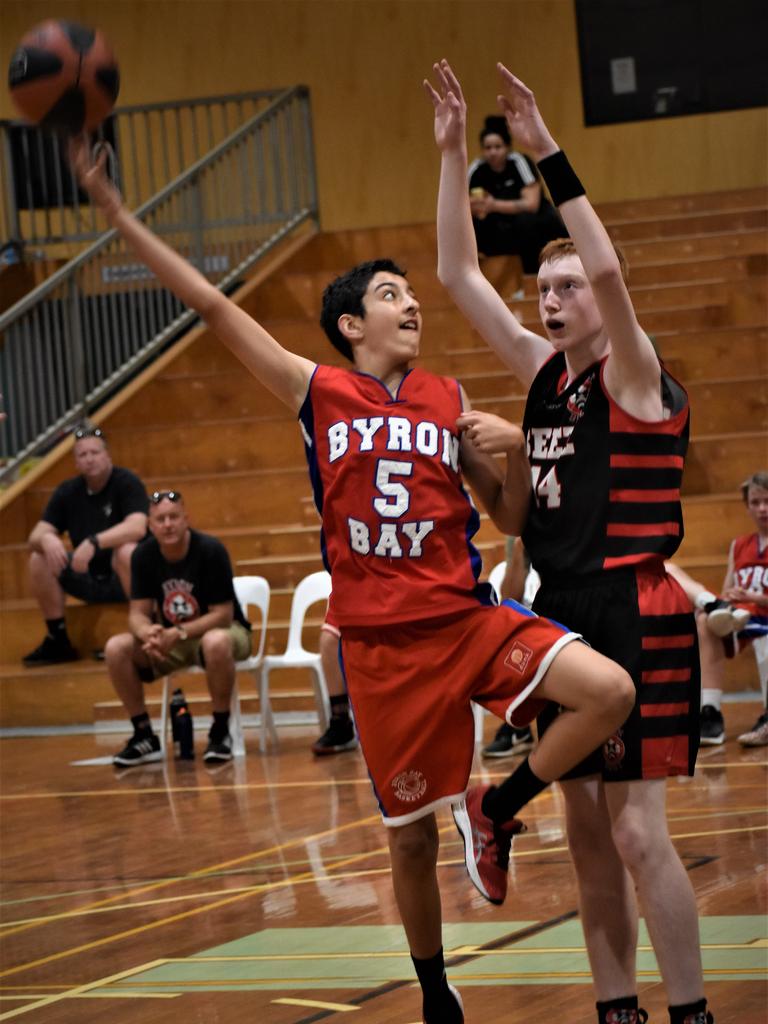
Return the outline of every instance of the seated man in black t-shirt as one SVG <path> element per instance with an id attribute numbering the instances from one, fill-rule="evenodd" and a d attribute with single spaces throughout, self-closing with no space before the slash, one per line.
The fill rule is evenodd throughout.
<path id="1" fill-rule="evenodd" d="M 251 650 L 251 628 L 235 596 L 230 558 L 221 541 L 191 528 L 182 496 L 177 490 L 155 491 L 150 498 L 149 525 L 151 536 L 136 548 L 131 559 L 131 597 L 129 613 L 129 632 L 111 637 L 104 650 L 111 681 L 133 723 L 134 735 L 112 761 L 117 766 L 129 766 L 161 760 L 160 740 L 153 731 L 146 708 L 143 684 L 190 665 L 200 665 L 205 668 L 214 716 L 203 760 L 221 763 L 232 759 L 229 725 L 230 702 L 235 679 L 235 662 L 249 657 Z"/>
<path id="2" fill-rule="evenodd" d="M 511 149 L 512 140 L 504 116 L 488 116 L 479 136 L 484 158 L 475 160 L 468 168 L 468 182 L 473 223 L 479 253 L 485 256 L 520 254 L 525 274 L 537 274 L 539 265 L 539 253 L 546 243 L 555 238 L 567 236 L 567 231 L 558 213 L 543 195 L 539 173 L 534 162 L 528 157 Z"/>
<path id="3" fill-rule="evenodd" d="M 100 429 L 86 426 L 75 430 L 74 459 L 79 475 L 63 482 L 55 489 L 41 517 L 29 536 L 30 555 L 29 566 L 32 590 L 47 626 L 47 632 L 41 644 L 22 659 L 26 667 L 44 666 L 75 660 L 80 656 L 68 637 L 64 615 L 65 593 L 90 603 L 126 602 L 130 587 L 130 557 L 137 543 L 146 533 L 148 503 L 144 485 L 135 474 L 124 468 L 113 466 L 106 439 Z M 68 534 L 73 550 L 68 552 L 61 534 Z"/>

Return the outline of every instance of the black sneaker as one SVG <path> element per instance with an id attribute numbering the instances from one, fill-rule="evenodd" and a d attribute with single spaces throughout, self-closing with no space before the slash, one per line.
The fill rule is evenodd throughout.
<path id="1" fill-rule="evenodd" d="M 51 665 L 74 661 L 80 658 L 78 651 L 72 646 L 68 639 L 62 642 L 53 638 L 50 634 L 46 634 L 41 644 L 22 658 L 22 662 L 25 667 L 34 667 Z"/>
<path id="2" fill-rule="evenodd" d="M 209 734 L 208 743 L 203 755 L 203 761 L 211 763 L 222 763 L 231 761 L 233 757 L 230 734 L 226 734 L 225 736 L 215 741 Z"/>
<path id="3" fill-rule="evenodd" d="M 706 604 L 703 609 L 707 617 L 706 621 L 708 629 L 715 635 L 721 638 L 745 628 L 750 619 L 750 613 L 745 609 L 735 607 L 720 598 Z"/>
<path id="4" fill-rule="evenodd" d="M 148 734 L 134 735 L 128 742 L 123 750 L 113 756 L 113 764 L 119 766 L 131 766 L 160 761 L 163 756 L 159 739 L 153 732 Z"/>
<path id="5" fill-rule="evenodd" d="M 711 705 L 704 705 L 701 710 L 700 723 L 700 741 L 702 745 L 709 745 L 713 746 L 723 744 L 725 740 L 724 723 L 724 719 L 722 714 L 718 709 Z"/>
<path id="6" fill-rule="evenodd" d="M 326 731 L 312 746 L 313 753 L 318 756 L 330 755 L 350 750 L 357 749 L 358 741 L 355 735 L 353 721 L 347 716 L 333 716 Z"/>
<path id="7" fill-rule="evenodd" d="M 522 729 L 515 729 L 504 722 L 499 728 L 493 740 L 482 751 L 482 756 L 490 758 L 503 758 L 516 755 L 532 749 L 534 745 L 533 734 L 529 727 Z"/>

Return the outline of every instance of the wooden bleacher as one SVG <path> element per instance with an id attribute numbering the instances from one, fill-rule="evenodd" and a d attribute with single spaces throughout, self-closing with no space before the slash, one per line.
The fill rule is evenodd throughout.
<path id="1" fill-rule="evenodd" d="M 750 190 L 609 204 L 600 209 L 612 235 L 623 244 L 630 263 L 633 296 L 640 320 L 669 366 L 690 390 L 692 409 L 692 440 L 685 481 L 686 536 L 677 560 L 715 591 L 721 585 L 730 538 L 750 527 L 737 490 L 742 478 L 765 465 L 768 418 L 768 197 L 767 190 Z M 237 572 L 264 574 L 274 588 L 267 651 L 284 649 L 292 586 L 307 573 L 320 567 L 317 517 L 312 503 L 300 435 L 294 421 L 205 328 L 198 328 L 145 373 L 101 420 L 116 463 L 135 469 L 150 489 L 173 486 L 184 493 L 195 526 L 219 536 L 227 545 Z M 429 368 L 461 377 L 475 406 L 519 420 L 524 402 L 523 388 L 454 309 L 435 275 L 435 226 L 419 226 L 342 232 L 311 237 L 269 279 L 247 283 L 238 300 L 285 345 L 315 360 L 339 362 L 317 323 L 321 291 L 332 275 L 363 259 L 386 254 L 405 265 L 424 310 L 423 363 Z M 102 664 L 90 659 L 50 669 L 24 670 L 19 659 L 40 640 L 43 625 L 27 584 L 25 539 L 55 485 L 73 473 L 69 450 L 28 482 L 4 510 L 0 555 L 0 726 L 57 725 L 123 719 Z M 72 600 L 66 609 L 70 635 L 85 655 L 125 626 L 125 606 L 87 607 Z M 309 681 L 298 672 L 275 675 L 276 710 L 309 710 L 313 705 Z M 478 538 L 487 570 L 502 557 L 504 541 L 485 516 Z M 525 297 L 510 304 L 530 329 L 539 330 L 534 279 L 525 279 Z M 753 659 L 744 656 L 729 666 L 729 687 L 758 689 Z M 194 701 L 205 707 L 205 687 L 199 676 L 182 682 Z M 245 712 L 258 710 L 257 696 L 248 688 L 243 695 Z M 323 609 L 317 608 L 310 630 L 318 630 Z"/>

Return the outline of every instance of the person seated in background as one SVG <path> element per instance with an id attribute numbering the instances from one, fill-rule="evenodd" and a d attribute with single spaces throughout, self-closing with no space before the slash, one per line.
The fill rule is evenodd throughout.
<path id="1" fill-rule="evenodd" d="M 696 610 L 701 666 L 702 690 L 701 744 L 718 745 L 725 741 L 725 729 L 721 706 L 726 658 L 732 658 L 757 640 L 768 636 L 768 472 L 759 470 L 741 484 L 742 497 L 757 530 L 735 538 L 730 545 L 728 564 L 721 595 L 717 596 L 674 563 L 666 563 L 667 570 L 682 586 Z M 768 717 L 764 710 L 752 729 L 737 738 L 745 746 L 768 745 Z"/>
<path id="2" fill-rule="evenodd" d="M 235 679 L 235 662 L 246 659 L 251 654 L 251 628 L 235 595 L 229 554 L 220 540 L 191 528 L 183 497 L 177 490 L 156 491 L 150 496 L 149 527 L 151 536 L 135 549 L 131 561 L 129 632 L 111 637 L 106 646 L 105 655 L 110 679 L 131 720 L 135 732 L 126 745 L 113 759 L 115 766 L 131 766 L 160 760 L 162 756 L 160 741 L 152 728 L 145 701 L 144 684 L 182 668 L 198 664 L 205 669 L 214 718 L 203 757 L 206 762 L 225 762 L 233 759 L 229 727 L 231 697 Z"/>
<path id="3" fill-rule="evenodd" d="M 75 430 L 73 454 L 78 475 L 63 482 L 56 487 L 40 519 L 29 535 L 29 570 L 32 591 L 46 624 L 47 632 L 41 644 L 22 659 L 26 667 L 44 666 L 72 661 L 81 657 L 68 636 L 64 612 L 66 593 L 88 603 L 125 602 L 130 589 L 130 559 L 138 541 L 146 534 L 148 501 L 143 482 L 131 471 L 113 465 L 105 436 L 99 428 L 84 425 Z M 60 534 L 68 534 L 73 550 L 67 549 Z"/>
<path id="4" fill-rule="evenodd" d="M 340 631 L 326 612 L 326 617 L 320 632 L 319 651 L 330 704 L 330 719 L 327 729 L 315 742 L 312 746 L 313 753 L 318 756 L 330 755 L 356 749 L 359 746 L 351 714 L 348 694 L 339 659 Z"/>
<path id="5" fill-rule="evenodd" d="M 513 600 L 530 608 L 539 579 L 537 574 L 531 567 L 531 561 L 520 537 L 507 537 L 505 544 L 506 567 L 500 588 L 500 596 L 502 600 Z M 482 749 L 482 756 L 488 758 L 504 758 L 520 754 L 533 748 L 534 738 L 531 727 L 515 728 L 504 722 L 499 727 L 492 741 Z"/>
<path id="6" fill-rule="evenodd" d="M 488 116 L 480 135 L 483 157 L 476 160 L 467 168 L 473 226 L 476 234 L 478 252 L 484 256 L 519 254 L 525 274 L 537 274 L 539 265 L 539 252 L 548 241 L 567 236 L 567 231 L 557 211 L 543 195 L 538 170 L 530 158 L 511 149 L 512 140 L 505 118 L 501 116 Z"/>

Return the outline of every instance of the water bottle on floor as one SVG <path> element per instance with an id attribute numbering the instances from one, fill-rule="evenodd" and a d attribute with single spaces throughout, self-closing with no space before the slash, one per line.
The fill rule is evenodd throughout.
<path id="1" fill-rule="evenodd" d="M 175 759 L 190 760 L 194 759 L 193 720 L 185 697 L 181 689 L 177 688 L 173 692 L 170 703 L 171 729 L 174 748 Z"/>

